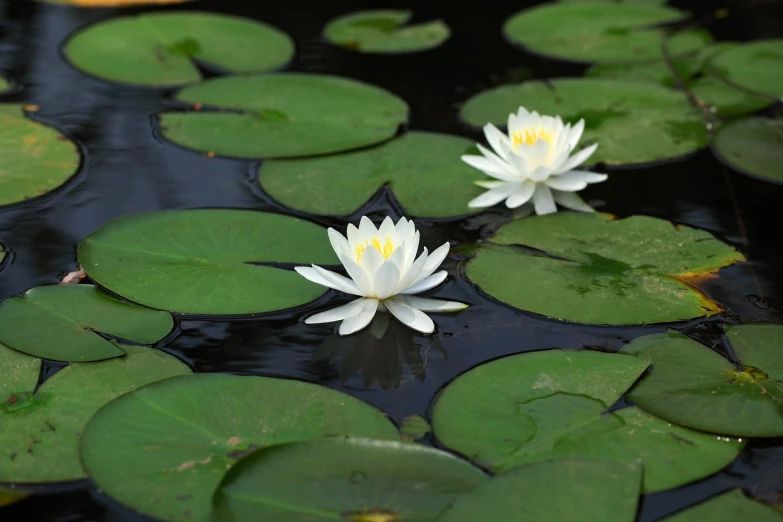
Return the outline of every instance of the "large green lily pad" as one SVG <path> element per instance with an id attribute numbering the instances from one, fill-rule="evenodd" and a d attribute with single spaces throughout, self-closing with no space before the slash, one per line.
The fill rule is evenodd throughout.
<path id="1" fill-rule="evenodd" d="M 75 144 L 55 130 L 26 118 L 21 105 L 15 104 L 0 104 L 0 205 L 14 203 L 42 195 L 60 186 L 77 171 L 81 157 Z"/>
<path id="2" fill-rule="evenodd" d="M 144 13 L 143 14 L 116 18 L 90 26 L 71 37 L 65 45 L 64 54 L 73 65 L 84 72 L 106 80 L 152 86 L 175 86 L 201 81 L 201 75 L 195 62 L 221 70 L 236 73 L 262 72 L 277 69 L 289 62 L 294 53 L 294 42 L 284 33 L 264 23 L 244 18 L 205 12 Z"/>
<path id="3" fill-rule="evenodd" d="M 748 499 L 738 488 L 708 500 L 691 508 L 685 510 L 670 517 L 662 519 L 666 522 L 735 522 L 739 520 L 746 520 L 756 522 L 783 522 L 783 515 L 772 508 L 763 504 Z"/>
<path id="4" fill-rule="evenodd" d="M 227 474 L 215 498 L 217 520 L 228 522 L 252 522 L 260 520 L 299 520 L 311 522 L 340 520 L 355 521 L 432 521 L 458 496 L 488 481 L 486 475 L 475 467 L 445 452 L 412 443 L 349 438 L 327 438 L 263 449 L 244 459 Z"/>
<path id="5" fill-rule="evenodd" d="M 494 477 L 474 490 L 459 496 L 437 522 L 473 522 L 484 520 L 511 522 L 542 521 L 553 522 L 580 522 L 587 520 L 606 522 L 634 522 L 636 514 L 641 476 L 639 465 L 579 460 L 555 460 L 521 467 Z"/>
<path id="6" fill-rule="evenodd" d="M 366 53 L 399 53 L 423 51 L 437 47 L 450 37 L 450 29 L 441 19 L 402 27 L 412 16 L 412 11 L 375 9 L 354 12 L 333 19 L 324 27 L 324 36 L 333 44 Z"/>
<path id="7" fill-rule="evenodd" d="M 316 385 L 290 380 L 219 374 L 197 374 L 163 381 L 126 395 L 108 405 L 94 416 L 83 435 L 81 454 L 84 465 L 90 476 L 106 494 L 144 514 L 168 521 L 205 521 L 210 519 L 212 496 L 225 473 L 238 460 L 255 449 L 328 435 L 347 435 L 393 439 L 400 437 L 396 428 L 381 412 L 350 396 Z"/>
<path id="8" fill-rule="evenodd" d="M 701 53 L 691 53 L 671 60 L 677 73 L 676 79 L 671 67 L 662 59 L 654 62 L 618 64 L 597 64 L 592 66 L 585 72 L 585 76 L 590 77 L 650 82 L 667 87 L 674 87 L 678 78 L 685 81 L 696 75 L 701 67 L 703 60 Z"/>
<path id="9" fill-rule="evenodd" d="M 433 425 L 436 437 L 447 446 L 499 472 L 526 464 L 560 458 L 583 458 L 622 463 L 642 462 L 644 470 L 644 492 L 674 488 L 718 471 L 734 459 L 743 446 L 741 442 L 719 440 L 715 437 L 672 425 L 635 408 L 627 408 L 607 413 L 607 409 L 622 396 L 644 370 L 646 366 L 634 364 L 624 356 L 589 352 L 548 351 L 507 357 L 478 367 L 459 377 L 446 388 L 434 406 Z"/>
<path id="10" fill-rule="evenodd" d="M 323 293 L 323 288 L 309 282 L 281 263 L 299 265 L 339 263 L 324 229 L 307 221 L 282 215 L 242 210 L 201 209 L 155 212 L 121 217 L 92 233 L 79 244 L 78 255 L 80 264 L 90 277 L 112 291 L 130 300 L 155 308 L 188 314 L 251 314 L 275 311 L 308 303 Z"/>
<path id="11" fill-rule="evenodd" d="M 781 350 L 783 343 L 783 326 L 770 324 L 748 324 L 726 327 L 726 335 L 739 362 L 737 366 L 709 348 L 676 332 L 644 336 L 624 347 L 622 351 L 636 356 L 652 364 L 652 370 L 639 381 L 629 394 L 632 401 L 646 411 L 680 425 L 711 432 L 742 437 L 774 437 L 783 435 L 783 356 Z"/>
<path id="12" fill-rule="evenodd" d="M 721 307 L 691 285 L 709 277 L 720 268 L 745 260 L 741 254 L 704 231 L 675 225 L 667 221 L 643 216 L 634 216 L 616 220 L 607 214 L 560 213 L 515 221 L 501 227 L 490 241 L 481 245 L 474 259 L 468 262 L 466 273 L 487 294 L 514 307 L 554 318 L 582 323 L 618 325 L 661 323 L 684 320 L 717 313 Z M 538 250 L 531 252 L 518 246 Z"/>
<path id="13" fill-rule="evenodd" d="M 164 113 L 159 116 L 163 135 L 175 143 L 195 150 L 228 156 L 248 158 L 293 157 L 339 152 L 378 143 L 394 136 L 399 126 L 407 120 L 408 106 L 403 100 L 385 90 L 353 80 L 334 76 L 294 73 L 282 73 L 256 76 L 218 78 L 179 91 L 175 97 L 179 101 L 206 106 L 204 110 Z"/>
<path id="14" fill-rule="evenodd" d="M 731 47 L 716 54 L 709 62 L 709 71 L 735 86 L 760 94 L 775 98 L 783 97 L 783 39 L 771 39 L 751 42 Z"/>
<path id="15" fill-rule="evenodd" d="M 190 373 L 189 368 L 173 357 L 157 350 L 143 347 L 128 347 L 126 356 L 101 362 L 74 363 L 64 368 L 48 380 L 34 393 L 40 359 L 18 354 L 0 347 L 0 368 L 9 362 L 17 368 L 17 381 L 12 387 L 4 386 L 0 392 L 0 482 L 21 483 L 35 483 L 69 481 L 87 477 L 78 458 L 79 439 L 86 424 L 99 408 L 121 395 L 146 384 L 170 377 Z"/>
<path id="16" fill-rule="evenodd" d="M 769 119 L 761 117 L 749 117 L 727 124 L 718 131 L 712 150 L 719 159 L 738 172 L 775 183 L 783 183 L 783 123 L 782 119 Z"/>
<path id="17" fill-rule="evenodd" d="M 92 285 L 41 286 L 30 290 L 20 297 L 11 297 L 0 304 L 0 342 L 19 351 L 38 357 L 60 361 L 93 361 L 107 359 L 123 355 L 124 351 L 116 342 L 105 339 L 99 333 L 142 344 L 151 344 L 166 336 L 173 328 L 173 318 L 166 312 L 144 308 L 117 300 Z"/>
<path id="18" fill-rule="evenodd" d="M 354 212 L 385 184 L 389 184 L 408 215 L 432 217 L 451 217 L 469 214 L 468 202 L 482 191 L 473 184 L 477 171 L 460 160 L 460 156 L 475 146 L 473 142 L 457 136 L 422 132 L 411 132 L 385 144 L 370 149 L 319 158 L 291 160 L 272 160 L 263 162 L 259 170 L 259 181 L 265 192 L 280 202 L 290 207 L 316 214 L 348 215 Z M 434 194 L 448 194 L 448 197 L 433 197 Z"/>
<path id="19" fill-rule="evenodd" d="M 610 165 L 633 165 L 674 159 L 693 152 L 705 146 L 709 141 L 702 113 L 691 105 L 684 93 L 646 82 L 592 78 L 567 78 L 544 81 L 529 81 L 518 84 L 505 85 L 482 92 L 468 100 L 460 110 L 460 117 L 471 125 L 482 126 L 489 123 L 505 127 L 509 113 L 515 112 L 520 105 L 543 114 L 559 115 L 567 122 L 575 123 L 581 119 L 585 119 L 585 129 L 582 140 L 583 147 L 597 141 L 599 147 L 588 161 L 592 163 L 604 162 Z"/>
<path id="20" fill-rule="evenodd" d="M 547 3 L 525 9 L 515 14 L 504 23 L 503 32 L 507 39 L 533 52 L 551 57 L 580 62 L 600 62 L 605 63 L 654 61 L 662 55 L 661 44 L 665 32 L 655 25 L 680 21 L 687 17 L 687 13 L 673 8 L 639 3 L 579 2 Z M 696 30 L 686 30 L 678 33 L 668 39 L 669 54 L 676 56 L 691 52 L 707 44 L 711 39 L 708 32 Z"/>

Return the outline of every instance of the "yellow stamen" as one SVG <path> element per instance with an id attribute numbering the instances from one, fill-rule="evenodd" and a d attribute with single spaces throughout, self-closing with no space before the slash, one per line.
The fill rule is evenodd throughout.
<path id="1" fill-rule="evenodd" d="M 551 133 L 541 128 L 526 128 L 526 129 L 514 131 L 511 134 L 512 142 L 514 149 L 518 146 L 526 144 L 533 145 L 539 140 L 543 140 L 551 143 L 552 137 Z"/>
<path id="2" fill-rule="evenodd" d="M 368 246 L 375 248 L 382 255 L 384 259 L 388 259 L 392 254 L 396 247 L 389 236 L 387 235 L 383 244 L 377 236 L 373 236 L 371 240 L 365 240 L 363 244 L 359 243 L 355 248 L 356 258 L 357 262 L 361 262 L 361 257 Z"/>

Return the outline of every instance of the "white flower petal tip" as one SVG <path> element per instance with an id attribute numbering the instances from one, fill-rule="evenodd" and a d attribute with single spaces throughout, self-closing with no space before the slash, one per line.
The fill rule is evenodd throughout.
<path id="1" fill-rule="evenodd" d="M 606 175 L 576 169 L 594 153 L 599 144 L 593 144 L 573 154 L 583 133 L 585 126 L 583 118 L 574 124 L 564 124 L 561 116 L 546 116 L 519 106 L 517 112 L 509 114 L 507 135 L 492 124 L 485 125 L 483 130 L 492 152 L 478 144 L 479 150 L 483 156 L 462 156 L 463 161 L 494 179 L 475 183 L 488 190 L 467 203 L 469 208 L 485 208 L 504 202 L 508 208 L 517 208 L 531 201 L 536 214 L 549 214 L 557 211 L 557 203 L 567 208 L 583 210 L 586 205 L 565 197 L 562 202 L 552 194 L 559 193 L 572 193 L 582 190 L 589 184 L 597 183 L 607 180 Z"/>

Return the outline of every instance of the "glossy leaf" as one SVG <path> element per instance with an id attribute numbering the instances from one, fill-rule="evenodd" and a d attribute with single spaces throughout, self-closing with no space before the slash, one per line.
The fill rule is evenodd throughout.
<path id="1" fill-rule="evenodd" d="M 783 97 L 783 39 L 771 39 L 751 42 L 729 48 L 717 53 L 711 60 L 709 64 L 709 71 L 735 86 L 756 93 L 774 98 Z"/>
<path id="2" fill-rule="evenodd" d="M 783 170 L 781 166 L 783 162 L 783 120 L 778 119 L 774 120 L 761 117 L 750 117 L 727 124 L 718 131 L 712 150 L 719 159 L 738 172 L 770 182 L 783 184 Z"/>
<path id="3" fill-rule="evenodd" d="M 166 336 L 173 327 L 172 317 L 168 313 L 144 308 L 117 300 L 92 285 L 41 286 L 30 290 L 20 297 L 11 297 L 0 304 L 0 341 L 19 351 L 38 357 L 60 361 L 93 361 L 107 359 L 123 355 L 123 348 L 113 341 L 105 339 L 101 334 L 141 344 L 152 344 Z"/>
<path id="4" fill-rule="evenodd" d="M 290 380 L 248 376 L 243 377 L 221 374 L 198 374 L 166 380 L 125 395 L 101 410 L 87 426 L 82 439 L 82 460 L 90 476 L 106 494 L 142 513 L 160 519 L 174 521 L 204 521 L 210 518 L 212 496 L 225 473 L 239 459 L 258 448 L 304 440 L 325 435 L 349 435 L 390 439 L 399 438 L 396 428 L 381 412 L 354 398 L 317 385 Z"/>
<path id="5" fill-rule="evenodd" d="M 423 51 L 437 47 L 450 37 L 450 29 L 441 19 L 407 26 L 403 26 L 413 14 L 409 11 L 376 9 L 353 12 L 333 19 L 324 27 L 324 35 L 331 43 L 354 50 L 369 53 L 401 53 Z"/>
<path id="6" fill-rule="evenodd" d="M 314 285 L 280 263 L 299 265 L 319 264 L 326 265 L 338 263 L 325 229 L 306 221 L 281 215 L 242 210 L 202 209 L 198 210 L 179 210 L 130 215 L 114 220 L 85 238 L 79 246 L 78 255 L 81 266 L 95 281 L 127 299 L 155 308 L 190 314 L 249 314 L 275 311 L 307 303 L 323 293 L 323 287 Z"/>
<path id="7" fill-rule="evenodd" d="M 741 519 L 755 522 L 783 522 L 783 515 L 772 508 L 763 504 L 748 499 L 738 488 L 712 498 L 667 518 L 663 519 L 664 522 L 736 522 Z"/>

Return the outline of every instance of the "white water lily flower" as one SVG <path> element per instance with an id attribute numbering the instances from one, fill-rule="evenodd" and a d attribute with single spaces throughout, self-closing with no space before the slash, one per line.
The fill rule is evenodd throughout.
<path id="1" fill-rule="evenodd" d="M 446 279 L 447 271 L 435 272 L 447 255 L 450 246 L 447 242 L 428 255 L 426 246 L 420 256 L 416 257 L 420 236 L 413 222 L 403 217 L 395 225 L 390 217 L 386 217 L 378 229 L 367 216 L 361 218 L 359 227 L 348 224 L 347 238 L 331 228 L 327 229 L 331 244 L 350 277 L 346 277 L 314 265 L 310 267 L 294 267 L 297 272 L 312 282 L 360 297 L 352 302 L 312 316 L 305 320 L 305 324 L 311 324 L 342 321 L 339 328 L 340 335 L 347 335 L 362 329 L 369 324 L 377 311 L 388 311 L 404 324 L 416 330 L 426 333 L 434 332 L 434 322 L 423 312 L 446 312 L 463 310 L 469 306 L 463 303 L 424 298 L 414 295 L 434 288 Z"/>
<path id="2" fill-rule="evenodd" d="M 598 148 L 595 144 L 571 155 L 584 130 L 584 120 L 580 120 L 576 125 L 564 124 L 560 117 L 543 116 L 520 107 L 517 113 L 508 115 L 508 136 L 490 123 L 484 127 L 485 135 L 494 152 L 488 150 L 479 143 L 478 147 L 483 156 L 469 155 L 462 156 L 462 160 L 496 180 L 475 183 L 489 190 L 469 202 L 469 207 L 478 208 L 491 206 L 505 200 L 506 207 L 516 208 L 532 200 L 537 215 L 557 212 L 556 203 L 573 210 L 594 211 L 575 193 L 590 184 L 607 180 L 607 175 L 574 169 L 583 163 Z"/>

